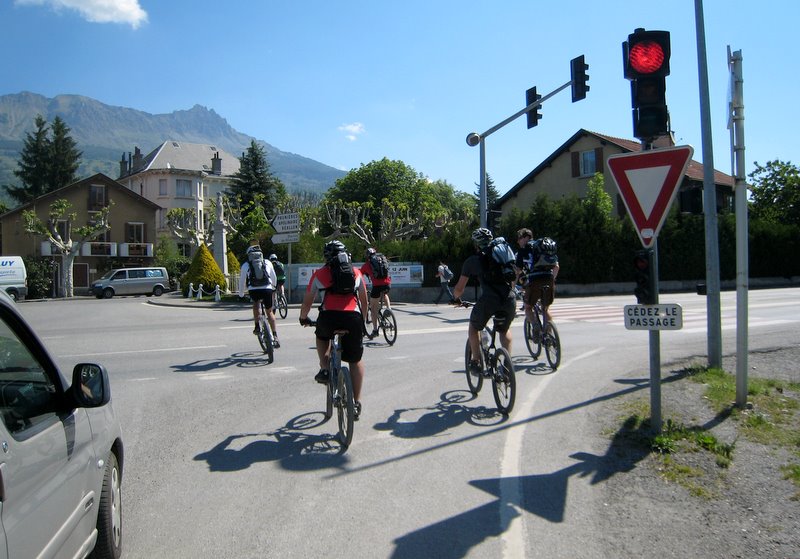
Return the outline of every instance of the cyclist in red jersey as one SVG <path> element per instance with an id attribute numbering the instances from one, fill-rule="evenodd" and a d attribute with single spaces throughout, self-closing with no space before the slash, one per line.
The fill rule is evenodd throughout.
<path id="1" fill-rule="evenodd" d="M 363 348 L 364 316 L 361 309 L 366 309 L 368 304 L 366 286 L 362 275 L 358 268 L 353 267 L 355 278 L 355 288 L 353 293 L 344 294 L 329 292 L 333 284 L 333 274 L 329 263 L 337 258 L 340 252 L 346 252 L 345 245 L 338 240 L 328 242 L 324 248 L 325 265 L 315 270 L 310 279 L 305 293 L 300 312 L 300 324 L 307 326 L 309 313 L 318 293 L 322 293 L 322 301 L 315 331 L 320 370 L 315 377 L 316 381 L 323 384 L 328 383 L 329 369 L 330 344 L 336 330 L 348 330 L 347 334 L 342 337 L 342 359 L 349 364 L 352 377 L 356 412 L 356 419 L 360 416 L 361 410 L 360 398 L 364 375 Z"/>
<path id="2" fill-rule="evenodd" d="M 372 284 L 370 295 L 370 311 L 373 327 L 371 334 L 368 335 L 371 340 L 379 335 L 378 324 L 381 297 L 384 297 L 385 304 L 386 308 L 391 308 L 390 304 L 389 293 L 391 286 L 391 277 L 388 273 L 385 278 L 376 278 L 371 261 L 371 256 L 377 253 L 375 248 L 369 247 L 365 253 L 365 264 L 360 268 L 361 273 L 369 278 Z"/>

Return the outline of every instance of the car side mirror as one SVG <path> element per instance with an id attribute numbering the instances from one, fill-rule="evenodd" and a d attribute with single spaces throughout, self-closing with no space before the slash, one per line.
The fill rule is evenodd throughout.
<path id="1" fill-rule="evenodd" d="M 91 408 L 103 406 L 109 402 L 111 398 L 111 392 L 109 378 L 107 371 L 104 366 L 92 363 L 78 363 L 73 370 L 71 392 L 78 406 Z"/>

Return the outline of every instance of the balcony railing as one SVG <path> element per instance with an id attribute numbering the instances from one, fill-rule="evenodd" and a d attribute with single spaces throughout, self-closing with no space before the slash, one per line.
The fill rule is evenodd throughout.
<path id="1" fill-rule="evenodd" d="M 153 243 L 119 243 L 119 257 L 153 257 Z"/>
<path id="2" fill-rule="evenodd" d="M 81 256 L 87 256 L 112 257 L 117 257 L 117 244 L 108 242 L 89 242 L 83 244 L 81 248 Z"/>

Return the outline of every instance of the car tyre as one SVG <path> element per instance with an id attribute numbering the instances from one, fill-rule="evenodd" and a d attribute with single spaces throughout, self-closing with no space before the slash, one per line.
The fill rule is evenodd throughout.
<path id="1" fill-rule="evenodd" d="M 155 286 L 153 290 L 153 295 L 157 296 L 155 297 L 160 297 L 163 293 L 164 292 L 163 287 L 159 286 Z"/>
<path id="2" fill-rule="evenodd" d="M 114 292 L 112 288 L 109 287 L 104 289 L 103 294 L 104 298 L 109 299 L 110 299 L 114 296 Z"/>
<path id="3" fill-rule="evenodd" d="M 98 534 L 95 548 L 89 556 L 93 559 L 120 559 L 122 550 L 122 511 L 121 488 L 121 471 L 115 454 L 110 451 L 104 475 L 97 520 L 97 530 Z"/>

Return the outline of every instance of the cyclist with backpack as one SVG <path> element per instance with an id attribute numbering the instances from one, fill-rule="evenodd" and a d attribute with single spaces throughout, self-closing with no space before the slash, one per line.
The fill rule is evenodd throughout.
<path id="1" fill-rule="evenodd" d="M 260 315 L 263 300 L 268 322 L 271 329 L 275 348 L 279 348 L 280 344 L 277 335 L 276 321 L 273 310 L 273 302 L 274 290 L 277 283 L 276 274 L 270 261 L 265 259 L 260 246 L 256 243 L 249 246 L 246 252 L 247 258 L 241 267 L 238 294 L 242 298 L 246 289 L 249 293 L 252 303 L 253 316 L 255 323 L 254 334 L 258 336 L 260 329 Z"/>
<path id="2" fill-rule="evenodd" d="M 273 253 L 268 257 L 275 271 L 276 276 L 277 280 L 277 286 L 276 293 L 284 296 L 284 287 L 286 279 L 285 271 L 285 267 L 283 263 L 279 261 L 277 255 Z"/>
<path id="3" fill-rule="evenodd" d="M 531 324 L 535 324 L 533 313 L 533 307 L 542 297 L 542 288 L 548 286 L 544 298 L 541 302 L 542 309 L 547 315 L 548 320 L 552 319 L 548 309 L 554 300 L 555 290 L 555 281 L 560 269 L 557 256 L 557 249 L 555 241 L 547 236 L 534 240 L 530 229 L 524 228 L 518 231 L 517 238 L 519 249 L 516 259 L 516 265 L 519 271 L 519 280 L 525 289 L 523 297 L 523 302 L 526 316 Z"/>
<path id="4" fill-rule="evenodd" d="M 352 377 L 356 420 L 360 416 L 361 410 L 360 398 L 364 375 L 363 354 L 363 336 L 365 319 L 361 309 L 367 309 L 367 293 L 365 283 L 359 269 L 353 266 L 344 244 L 337 240 L 332 240 L 324 246 L 323 253 L 325 264 L 313 272 L 307 287 L 300 311 L 300 325 L 309 326 L 308 314 L 318 293 L 323 293 L 315 333 L 320 370 L 314 378 L 318 383 L 327 384 L 329 375 L 328 364 L 330 352 L 330 344 L 336 330 L 348 330 L 342 338 L 342 359 L 349 363 Z"/>
<path id="5" fill-rule="evenodd" d="M 512 345 L 512 333 L 510 327 L 516 314 L 516 307 L 513 286 L 516 273 L 513 267 L 513 252 L 502 237 L 495 239 L 491 231 L 485 228 L 480 228 L 471 233 L 476 252 L 464 262 L 459 279 L 453 290 L 455 300 L 458 304 L 470 278 L 477 277 L 481 288 L 481 293 L 471 312 L 468 330 L 468 335 L 472 356 L 470 368 L 477 371 L 481 369 L 478 357 L 480 354 L 480 333 L 492 317 L 500 319 L 497 328 L 501 345 L 511 353 Z"/>
<path id="6" fill-rule="evenodd" d="M 365 261 L 360 270 L 363 275 L 368 277 L 372 285 L 370 293 L 370 313 L 374 330 L 367 336 L 371 339 L 379 336 L 378 323 L 381 297 L 383 298 L 386 308 L 390 310 L 389 292 L 391 288 L 391 279 L 388 268 L 388 260 L 382 253 L 378 253 L 374 247 L 366 248 Z"/>

